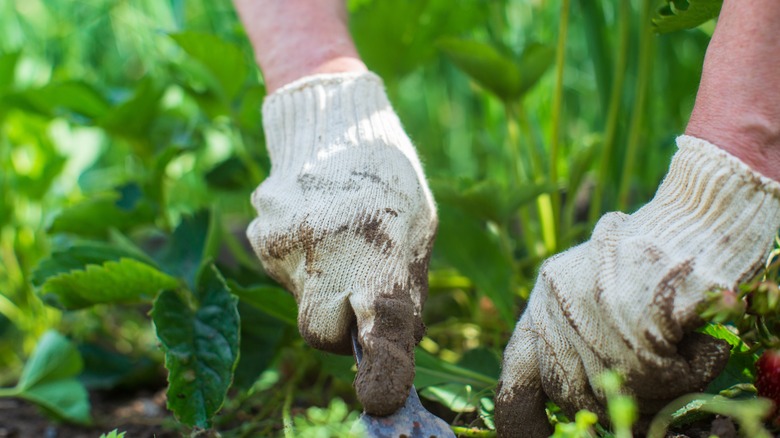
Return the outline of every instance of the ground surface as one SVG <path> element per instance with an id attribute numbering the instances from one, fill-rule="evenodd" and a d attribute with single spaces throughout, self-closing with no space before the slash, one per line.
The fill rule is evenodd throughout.
<path id="1" fill-rule="evenodd" d="M 120 431 L 127 431 L 127 438 L 162 438 L 177 437 L 181 435 L 163 426 L 172 419 L 164 407 L 164 393 L 141 393 L 129 395 L 114 392 L 110 393 L 92 392 L 90 396 L 94 425 L 90 427 L 81 427 L 53 422 L 39 412 L 35 406 L 21 400 L 9 399 L 0 399 L 0 438 L 95 438 L 116 428 Z"/>

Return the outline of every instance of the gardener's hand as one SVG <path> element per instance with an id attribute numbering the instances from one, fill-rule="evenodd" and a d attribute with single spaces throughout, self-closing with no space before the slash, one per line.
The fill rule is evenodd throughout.
<path id="1" fill-rule="evenodd" d="M 500 436 L 542 437 L 550 434 L 544 402 L 551 398 L 569 415 L 586 408 L 604 417 L 605 396 L 598 384 L 598 377 L 607 370 L 616 370 L 625 377 L 625 390 L 637 399 L 640 413 L 652 414 L 681 394 L 702 390 L 725 366 L 730 349 L 726 343 L 692 331 L 702 324 L 696 309 L 708 289 L 731 287 L 755 274 L 765 261 L 780 223 L 780 184 L 758 174 L 736 158 L 704 140 L 686 136 L 678 138 L 679 149 L 654 199 L 634 214 L 611 213 L 599 220 L 591 240 L 545 261 L 527 307 L 505 351 L 496 407 L 496 422 Z"/>
<path id="2" fill-rule="evenodd" d="M 271 174 L 253 194 L 252 201 L 259 215 L 247 230 L 250 239 L 267 272 L 293 293 L 299 305 L 298 329 L 312 347 L 338 353 L 350 353 L 350 329 L 356 322 L 364 356 L 355 381 L 357 395 L 368 413 L 387 416 L 402 406 L 409 393 L 414 375 L 414 347 L 425 332 L 420 313 L 426 296 L 428 263 L 437 223 L 434 203 L 415 150 L 385 96 L 381 79 L 370 73 L 346 73 L 309 77 L 286 86 L 267 98 L 262 111 L 272 168 Z"/>

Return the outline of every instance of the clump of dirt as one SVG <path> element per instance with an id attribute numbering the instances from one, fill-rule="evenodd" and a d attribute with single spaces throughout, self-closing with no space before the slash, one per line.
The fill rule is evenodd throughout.
<path id="1" fill-rule="evenodd" d="M 178 437 L 180 434 L 164 426 L 170 422 L 171 417 L 165 408 L 165 398 L 164 391 L 154 393 L 142 392 L 135 394 L 96 391 L 90 393 L 94 426 L 79 426 L 55 422 L 43 415 L 34 405 L 19 399 L 0 399 L 0 438 L 26 438 L 30 437 L 53 438 L 95 438 L 116 428 L 120 432 L 127 432 L 126 436 L 136 438 L 167 438 Z"/>

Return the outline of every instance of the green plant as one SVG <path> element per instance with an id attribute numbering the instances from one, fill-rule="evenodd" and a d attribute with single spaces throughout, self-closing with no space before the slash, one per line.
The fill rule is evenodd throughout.
<path id="1" fill-rule="evenodd" d="M 323 355 L 306 347 L 297 333 L 294 299 L 263 272 L 242 235 L 253 215 L 248 196 L 269 172 L 260 109 L 266 91 L 229 0 L 154 2 L 12 0 L 0 4 L 0 365 L 5 394 L 20 397 L 24 387 L 40 352 L 54 351 L 52 363 L 71 363 L 56 384 L 94 390 L 153 382 L 148 375 L 167 368 L 169 405 L 185 429 L 217 431 L 225 436 L 284 436 L 284 424 L 306 433 L 343 433 L 358 408 L 349 384 L 354 377 L 351 358 Z M 672 137 L 683 130 L 699 75 L 708 28 L 654 37 L 651 32 L 696 26 L 714 16 L 718 1 L 669 2 L 651 21 L 654 2 L 415 0 L 350 0 L 352 33 L 367 64 L 383 77 L 393 104 L 418 148 L 440 209 L 441 226 L 431 265 L 429 297 L 424 314 L 428 330 L 417 351 L 417 385 L 423 398 L 439 405 L 463 436 L 494 436 L 492 396 L 500 373 L 500 355 L 544 257 L 584 239 L 603 211 L 641 206 L 655 190 L 673 152 Z M 739 328 L 739 336 L 724 325 L 710 325 L 706 330 L 733 343 L 732 361 L 710 390 L 731 396 L 750 394 L 756 355 L 776 334 L 776 289 L 764 279 L 734 293 L 745 308 L 718 320 Z M 571 424 L 557 423 L 559 436 L 610 436 L 584 412 Z M 47 398 L 53 412 L 80 412 L 64 419 L 86 419 L 83 401 Z M 623 434 L 633 418 L 627 402 L 617 402 L 614 414 Z M 71 340 L 55 342 L 46 332 L 54 327 Z M 82 356 L 83 370 L 73 364 Z"/>
<path id="2" fill-rule="evenodd" d="M 117 431 L 119 430 L 115 429 L 110 432 L 106 434 L 106 433 L 101 434 L 99 438 L 124 438 L 126 433 L 127 432 L 119 432 Z"/>
<path id="3" fill-rule="evenodd" d="M 81 357 L 73 344 L 57 332 L 51 331 L 45 333 L 39 341 L 35 350 L 26 363 L 19 381 L 14 388 L 0 388 L 0 397 L 18 397 L 34 403 L 47 412 L 59 419 L 76 423 L 87 424 L 91 423 L 90 412 L 90 406 L 87 393 L 76 377 L 81 372 L 83 364 Z"/>

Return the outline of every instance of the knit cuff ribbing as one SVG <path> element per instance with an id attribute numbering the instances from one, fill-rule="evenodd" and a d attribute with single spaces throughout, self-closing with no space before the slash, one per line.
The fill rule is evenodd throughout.
<path id="1" fill-rule="evenodd" d="M 676 140 L 679 148 L 672 161 L 669 171 L 653 200 L 630 217 L 633 229 L 642 229 L 646 236 L 654 236 L 656 240 L 671 248 L 683 249 L 682 254 L 697 254 L 711 250 L 723 252 L 724 257 L 741 252 L 751 253 L 768 249 L 780 225 L 780 183 L 763 176 L 729 153 L 706 141 L 692 136 L 681 136 Z"/>
<path id="2" fill-rule="evenodd" d="M 386 96 L 381 78 L 371 72 L 350 72 L 346 73 L 316 75 L 307 77 L 286 85 L 266 98 L 263 107 L 263 120 L 271 162 L 277 168 L 294 166 L 307 158 L 344 148 L 357 147 L 363 144 L 374 144 L 378 141 L 388 144 L 410 143 Z"/>

